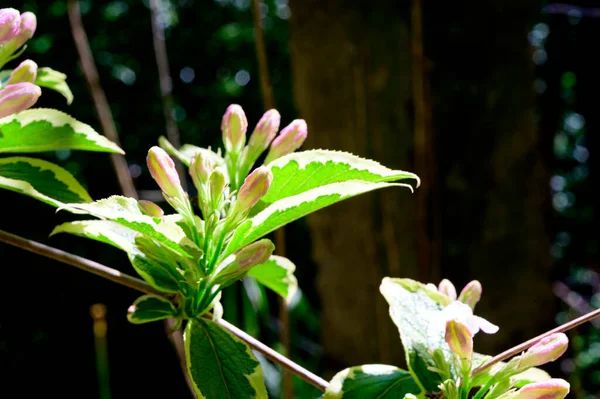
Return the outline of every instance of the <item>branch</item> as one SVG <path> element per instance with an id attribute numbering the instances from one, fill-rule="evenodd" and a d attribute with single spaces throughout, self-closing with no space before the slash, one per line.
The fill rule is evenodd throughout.
<path id="1" fill-rule="evenodd" d="M 142 280 L 135 278 L 104 265 L 31 240 L 26 239 L 4 231 L 0 230 L 0 241 L 36 254 L 47 257 L 108 279 L 114 282 L 137 290 L 145 293 L 172 299 L 163 293 L 158 291 Z M 221 318 L 219 324 L 237 337 L 246 342 L 249 346 L 305 381 L 324 392 L 328 385 L 326 381 L 283 356 Z"/>
<path id="2" fill-rule="evenodd" d="M 593 311 L 553 329 L 525 342 L 495 356 L 484 364 L 473 370 L 473 375 L 478 374 L 497 363 L 507 359 L 524 351 L 537 343 L 544 338 L 555 333 L 565 332 L 595 318 L 600 316 L 600 308 Z"/>
<path id="3" fill-rule="evenodd" d="M 90 48 L 88 39 L 82 22 L 79 4 L 78 0 L 68 0 L 68 15 L 71 27 L 72 34 L 81 64 L 81 68 L 92 97 L 93 102 L 96 109 L 102 130 L 107 138 L 120 146 L 120 142 L 112 114 L 105 94 L 100 84 L 98 72 Z M 121 190 L 125 196 L 131 197 L 137 199 L 137 193 L 124 156 L 119 154 L 110 154 L 111 162 L 116 173 Z"/>
<path id="4" fill-rule="evenodd" d="M 161 14 L 159 0 L 150 0 L 151 21 L 153 42 L 159 76 L 160 88 L 166 127 L 166 131 L 168 139 L 175 148 L 179 149 L 181 146 L 179 131 L 173 115 L 172 79 L 170 75 L 163 23 L 161 21 Z M 187 191 L 187 185 L 184 168 L 180 161 L 175 159 L 178 174 L 180 175 L 183 188 Z"/>

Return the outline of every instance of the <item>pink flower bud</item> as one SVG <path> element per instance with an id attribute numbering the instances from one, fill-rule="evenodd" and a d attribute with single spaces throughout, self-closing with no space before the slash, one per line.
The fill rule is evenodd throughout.
<path id="1" fill-rule="evenodd" d="M 301 119 L 292 122 L 280 132 L 279 136 L 275 139 L 271 145 L 271 148 L 265 160 L 265 164 L 290 153 L 291 153 L 300 147 L 304 142 L 307 136 L 307 125 L 305 121 Z"/>
<path id="2" fill-rule="evenodd" d="M 570 384 L 566 381 L 562 379 L 550 379 L 541 382 L 533 383 L 526 385 L 514 394 L 514 399 L 562 399 L 566 397 L 570 390 Z"/>
<path id="3" fill-rule="evenodd" d="M 7 85 L 24 82 L 34 83 L 36 79 L 38 66 L 34 61 L 30 60 L 25 60 L 16 68 L 12 72 L 7 82 Z"/>
<path id="4" fill-rule="evenodd" d="M 457 294 L 455 286 L 447 279 L 443 279 L 440 283 L 438 287 L 438 291 L 444 294 L 450 299 L 454 301 L 457 298 Z"/>
<path id="5" fill-rule="evenodd" d="M 563 333 L 556 333 L 544 338 L 527 350 L 521 357 L 518 368 L 525 369 L 542 365 L 554 361 L 564 354 L 568 346 L 569 341 L 567 336 Z"/>
<path id="6" fill-rule="evenodd" d="M 482 289 L 481 283 L 477 280 L 473 280 L 465 286 L 458 297 L 458 301 L 463 303 L 474 309 L 476 305 L 479 301 L 481 297 Z"/>
<path id="7" fill-rule="evenodd" d="M 41 88 L 33 84 L 25 82 L 26 83 L 20 83 L 8 85 L 4 89 L 0 90 L 0 119 L 7 116 L 27 109 L 34 105 L 41 94 Z"/>
<path id="8" fill-rule="evenodd" d="M 248 142 L 248 158 L 253 162 L 257 159 L 260 154 L 267 149 L 275 137 L 279 128 L 280 122 L 280 115 L 278 111 L 273 108 L 265 113 L 259 121 Z"/>
<path id="9" fill-rule="evenodd" d="M 271 241 L 267 239 L 262 239 L 243 248 L 230 258 L 226 260 L 224 265 L 217 269 L 214 282 L 217 284 L 228 285 L 241 278 L 252 268 L 266 262 L 274 251 L 275 247 Z"/>
<path id="10" fill-rule="evenodd" d="M 159 206 L 154 203 L 150 201 L 144 200 L 139 200 L 138 205 L 140 209 L 144 214 L 152 217 L 161 218 L 164 216 L 164 212 Z"/>
<path id="11" fill-rule="evenodd" d="M 246 178 L 238 193 L 235 209 L 235 213 L 245 214 L 247 212 L 266 194 L 270 186 L 273 177 L 271 172 L 266 166 L 262 166 L 254 170 L 250 175 L 249 174 Z"/>
<path id="12" fill-rule="evenodd" d="M 471 359 L 473 351 L 473 334 L 468 326 L 456 320 L 450 320 L 446 323 L 445 340 L 453 352 L 457 354 L 462 359 Z"/>
<path id="13" fill-rule="evenodd" d="M 215 166 L 211 158 L 202 152 L 198 152 L 190 162 L 189 173 L 197 188 L 207 183 L 212 172 Z"/>
<path id="14" fill-rule="evenodd" d="M 20 26 L 18 31 L 13 37 L 7 44 L 7 46 L 10 46 L 11 54 L 15 50 L 19 48 L 27 42 L 33 35 L 37 27 L 37 19 L 34 13 L 29 12 L 25 12 L 20 15 Z"/>
<path id="15" fill-rule="evenodd" d="M 246 139 L 247 121 L 246 116 L 240 105 L 232 104 L 227 109 L 223 117 L 221 127 L 225 148 L 228 152 L 239 153 L 245 145 Z"/>
<path id="16" fill-rule="evenodd" d="M 0 46 L 4 44 L 14 37 L 18 32 L 21 24 L 20 13 L 16 9 L 10 8 L 4 8 L 0 10 Z"/>
<path id="17" fill-rule="evenodd" d="M 178 174 L 173 161 L 163 149 L 157 146 L 153 146 L 148 152 L 147 161 L 147 165 L 153 178 L 167 196 L 175 198 L 182 196 L 183 192 Z"/>

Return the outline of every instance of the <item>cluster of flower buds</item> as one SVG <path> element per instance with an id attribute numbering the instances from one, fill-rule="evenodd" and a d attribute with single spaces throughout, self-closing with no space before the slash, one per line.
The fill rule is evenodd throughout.
<path id="1" fill-rule="evenodd" d="M 41 88 L 34 84 L 37 73 L 37 64 L 30 60 L 26 60 L 13 70 L 6 82 L 0 86 L 0 119 L 29 108 L 36 103 L 41 94 Z M 16 10 L 11 8 L 0 9 L 0 68 L 7 62 L 16 57 L 14 53 L 30 39 L 35 31 L 37 23 L 35 15 L 29 12 L 21 14 Z"/>
<path id="2" fill-rule="evenodd" d="M 307 126 L 305 120 L 294 120 L 277 135 L 280 124 L 280 114 L 274 109 L 267 111 L 261 118 L 246 144 L 247 119 L 243 109 L 238 105 L 234 104 L 229 106 L 223 117 L 221 127 L 226 154 L 228 171 L 231 179 L 236 181 L 231 183 L 235 188 L 239 187 L 238 183 L 246 176 L 262 153 L 270 148 L 265 160 L 265 164 L 290 153 L 298 149 L 305 141 L 307 134 Z"/>
<path id="3" fill-rule="evenodd" d="M 272 173 L 269 168 L 262 166 L 254 170 L 251 174 L 247 176 L 244 182 L 240 188 L 237 195 L 237 199 L 229 214 L 230 222 L 234 225 L 248 215 L 251 210 L 269 190 L 273 177 Z"/>

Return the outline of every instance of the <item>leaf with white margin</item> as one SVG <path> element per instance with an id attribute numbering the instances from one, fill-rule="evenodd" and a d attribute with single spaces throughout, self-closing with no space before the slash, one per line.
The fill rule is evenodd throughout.
<path id="1" fill-rule="evenodd" d="M 260 364 L 246 344 L 214 321 L 205 319 L 191 319 L 185 328 L 184 341 L 187 368 L 195 392 L 200 399 L 230 399 L 245 398 L 267 399 L 267 393 Z"/>
<path id="2" fill-rule="evenodd" d="M 71 104 L 73 100 L 73 95 L 66 81 L 67 75 L 58 71 L 52 69 L 48 67 L 42 67 L 38 68 L 36 76 L 35 84 L 41 87 L 44 87 L 55 91 L 64 96 L 67 101 L 67 104 Z"/>
<path id="3" fill-rule="evenodd" d="M 310 151 L 294 152 L 270 162 L 267 166 L 273 174 L 273 178 L 267 194 L 260 200 L 266 204 L 270 204 L 278 200 L 303 193 L 312 189 L 334 183 L 339 183 L 352 180 L 367 182 L 389 182 L 407 179 L 415 179 L 417 188 L 420 183 L 419 177 L 413 173 L 399 170 L 392 170 L 375 161 L 362 158 L 346 152 L 325 150 L 308 150 Z"/>
<path id="4" fill-rule="evenodd" d="M 377 183 L 358 181 L 347 181 L 339 183 L 334 183 L 312 189 L 297 195 L 288 197 L 275 202 L 245 221 L 237 227 L 224 253 L 220 258 L 221 262 L 227 256 L 282 226 L 325 207 L 357 195 L 382 188 L 397 186 L 407 187 L 412 190 L 410 185 L 399 183 L 387 183 L 383 182 Z"/>
<path id="5" fill-rule="evenodd" d="M 10 115 L 0 119 L 0 153 L 33 152 L 40 152 L 64 149 L 83 150 L 101 152 L 108 152 L 124 154 L 124 151 L 111 141 L 99 134 L 90 126 L 81 122 L 62 112 L 54 109 L 34 108 Z"/>
<path id="6" fill-rule="evenodd" d="M 186 235 L 182 228 L 174 223 L 168 221 L 155 218 L 143 214 L 136 199 L 115 195 L 104 199 L 87 204 L 65 204 L 61 209 L 82 211 L 99 218 L 111 220 L 146 236 L 154 239 L 161 244 L 179 254 L 192 259 L 200 251 L 196 246 Z"/>
<path id="7" fill-rule="evenodd" d="M 294 273 L 296 267 L 290 260 L 282 256 L 272 255 L 268 261 L 260 265 L 254 267 L 249 271 L 247 275 L 255 278 L 261 284 L 265 286 L 284 298 L 288 306 L 298 288 L 298 283 Z"/>
<path id="8" fill-rule="evenodd" d="M 435 392 L 442 381 L 440 375 L 428 368 L 436 366 L 432 356 L 432 351 L 440 349 L 449 365 L 453 364 L 453 354 L 445 341 L 445 321 L 441 310 L 446 306 L 442 303 L 451 301 L 446 296 L 425 285 L 410 279 L 393 279 L 385 276 L 380 286 L 380 290 L 390 306 L 390 316 L 398 328 L 405 353 L 408 367 L 414 379 L 426 392 Z M 453 379 L 458 376 L 452 376 Z"/>
<path id="9" fill-rule="evenodd" d="M 128 253 L 132 252 L 135 243 L 134 239 L 136 232 L 115 222 L 108 220 L 83 220 L 79 221 L 67 222 L 55 227 L 49 236 L 61 233 L 67 233 L 91 239 L 111 245 Z"/>
<path id="10" fill-rule="evenodd" d="M 0 159 L 0 187 L 30 196 L 48 204 L 58 207 L 70 202 L 91 202 L 92 198 L 76 179 L 65 169 L 55 164 L 41 159 L 25 157 L 9 157 Z"/>
<path id="11" fill-rule="evenodd" d="M 418 395 L 421 391 L 409 372 L 393 366 L 377 364 L 369 364 L 360 366 L 350 367 L 336 374 L 330 383 L 322 399 L 402 399 L 408 394 Z"/>

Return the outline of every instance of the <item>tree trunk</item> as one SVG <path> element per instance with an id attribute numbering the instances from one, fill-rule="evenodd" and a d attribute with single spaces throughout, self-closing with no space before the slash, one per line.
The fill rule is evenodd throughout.
<path id="1" fill-rule="evenodd" d="M 454 4 L 429 3 L 424 9 L 425 56 L 432 59 L 433 124 L 437 170 L 435 176 L 442 206 L 439 214 L 429 214 L 428 225 L 441 218 L 443 244 L 442 271 L 462 285 L 470 279 L 481 279 L 485 294 L 478 312 L 502 327 L 496 339 L 478 339 L 478 351 L 500 350 L 515 340 L 531 336 L 553 318 L 551 292 L 546 274 L 549 270 L 548 243 L 542 219 L 547 193 L 547 179 L 538 151 L 533 109 L 532 70 L 526 34 L 531 13 L 523 6 L 510 9 L 473 2 L 470 9 L 457 9 Z M 343 150 L 379 161 L 389 167 L 414 171 L 413 152 L 411 66 L 409 21 L 410 9 L 393 1 L 296 0 L 291 2 L 291 48 L 295 97 L 300 117 L 307 119 L 310 134 L 305 147 Z M 377 290 L 383 276 L 417 278 L 416 197 L 403 189 L 391 188 L 344 202 L 307 218 L 313 235 L 313 256 L 320 269 L 316 280 L 322 301 L 322 337 L 330 371 L 355 364 L 372 363 L 403 364 L 399 337 L 388 316 L 387 305 Z M 482 37 L 489 36 L 489 46 L 481 49 Z"/>

